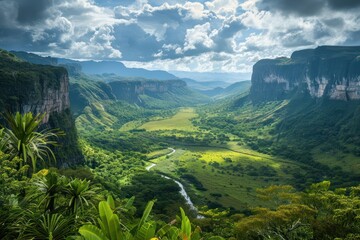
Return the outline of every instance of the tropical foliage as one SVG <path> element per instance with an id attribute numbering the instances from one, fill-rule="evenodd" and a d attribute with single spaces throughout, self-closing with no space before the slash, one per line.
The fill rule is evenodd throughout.
<path id="1" fill-rule="evenodd" d="M 38 160 L 46 161 L 55 160 L 55 156 L 50 146 L 56 145 L 55 138 L 62 132 L 53 130 L 46 130 L 38 131 L 45 115 L 46 114 L 38 114 L 35 116 L 30 112 L 23 115 L 17 112 L 14 116 L 7 112 L 4 117 L 9 127 L 1 129 L 0 136 L 2 138 L 0 142 L 0 149 L 9 154 L 11 158 L 19 157 L 21 160 L 19 168 L 28 163 L 33 172 L 36 172 Z"/>

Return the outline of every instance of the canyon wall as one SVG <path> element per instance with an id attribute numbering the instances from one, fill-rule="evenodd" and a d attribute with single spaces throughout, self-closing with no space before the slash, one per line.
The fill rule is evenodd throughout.
<path id="1" fill-rule="evenodd" d="M 293 53 L 290 58 L 265 59 L 257 62 L 253 67 L 252 84 L 250 96 L 253 101 L 279 100 L 288 98 L 297 93 L 301 93 L 313 98 L 323 98 L 346 101 L 356 100 L 360 100 L 360 47 L 349 47 L 324 46 L 314 49 L 310 49 L 298 51 Z"/>

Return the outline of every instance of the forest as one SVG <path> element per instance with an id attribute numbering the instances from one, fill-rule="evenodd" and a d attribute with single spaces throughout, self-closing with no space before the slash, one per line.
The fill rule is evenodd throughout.
<path id="1" fill-rule="evenodd" d="M 3 64 L 10 71 L 25 66 L 17 75 L 7 74 L 0 84 L 11 85 L 10 97 L 2 96 L 2 105 L 8 106 L 15 102 L 20 107 L 28 102 L 36 106 L 47 106 L 52 112 L 6 111 L 1 114 L 0 139 L 0 225 L 1 239 L 210 239 L 360 239 L 360 193 L 358 163 L 359 152 L 358 101 L 347 102 L 328 99 L 319 100 L 296 93 L 290 98 L 258 102 L 252 100 L 248 84 L 243 88 L 235 90 L 225 97 L 212 98 L 183 85 L 179 88 L 164 91 L 149 85 L 151 90 L 140 92 L 136 98 L 117 98 L 106 80 L 106 75 L 89 76 L 79 72 L 71 73 L 68 79 L 66 69 L 60 66 L 47 67 L 28 63 L 2 51 Z M 23 80 L 35 89 L 35 96 L 30 93 L 19 94 L 18 82 L 27 71 L 37 81 Z M 61 95 L 65 104 L 55 101 L 51 107 L 47 102 L 48 94 L 56 97 Z M 47 83 L 56 77 L 56 84 Z M 126 87 L 133 82 L 127 79 Z"/>
<path id="2" fill-rule="evenodd" d="M 190 165 L 184 165 L 183 159 L 176 160 L 165 155 L 166 152 L 147 150 L 152 154 L 144 154 L 131 148 L 124 151 L 112 151 L 111 145 L 106 149 L 93 146 L 98 144 L 90 138 L 82 140 L 81 145 L 86 158 L 86 166 L 79 166 L 74 169 L 57 169 L 52 148 L 62 148 L 57 146 L 56 139 L 65 133 L 55 129 L 39 130 L 43 115 L 24 114 L 6 115 L 6 123 L 1 130 L 1 219 L 1 238 L 6 239 L 158 239 L 346 239 L 358 239 L 360 234 L 359 222 L 360 216 L 360 186 L 334 188 L 329 181 L 323 181 L 305 186 L 301 184 L 296 188 L 290 185 L 280 184 L 254 189 L 247 187 L 246 191 L 254 192 L 255 196 L 251 196 L 251 201 L 256 198 L 259 205 L 236 208 L 223 206 L 227 201 L 202 202 L 199 191 L 205 193 L 210 187 L 202 184 L 202 175 L 197 172 L 188 172 L 198 164 L 189 152 L 182 155 Z M 263 176 L 280 178 L 279 173 L 271 167 L 252 167 L 243 165 L 247 160 L 237 164 L 236 155 L 231 155 L 217 163 L 213 153 L 209 155 L 199 156 L 206 165 L 219 174 L 224 171 L 229 175 L 240 173 L 257 178 Z M 145 170 L 145 166 L 148 161 L 156 162 L 163 173 L 167 173 L 166 167 L 170 164 L 160 165 L 166 161 L 174 162 L 177 169 L 175 173 L 168 170 L 169 176 L 178 176 L 186 182 L 194 201 L 200 206 L 199 211 L 205 218 L 197 219 L 180 194 L 178 186 L 172 182 L 160 177 L 157 173 Z M 185 141 L 180 132 L 171 130 L 172 141 L 181 144 Z M 213 199 L 222 199 L 224 193 L 209 193 Z M 132 133 L 144 137 L 144 131 L 136 131 Z M 192 155 L 199 146 L 193 146 Z M 218 139 L 214 137 L 215 142 L 226 141 Z M 223 158 L 224 154 L 220 154 L 218 158 Z M 169 137 L 164 136 L 164 143 Z M 166 133 L 159 131 L 160 136 Z M 159 148 L 155 143 L 154 149 Z"/>

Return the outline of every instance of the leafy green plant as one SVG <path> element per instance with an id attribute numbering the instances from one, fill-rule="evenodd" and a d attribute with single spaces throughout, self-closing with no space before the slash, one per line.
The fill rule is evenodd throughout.
<path id="1" fill-rule="evenodd" d="M 18 239 L 40 239 L 59 240 L 64 239 L 73 233 L 73 228 L 72 226 L 74 221 L 71 217 L 66 217 L 60 214 L 54 214 L 44 213 L 39 219 L 34 217 L 34 216 L 22 227 L 24 231 L 20 235 Z"/>
<path id="2" fill-rule="evenodd" d="M 54 212 L 56 206 L 55 203 L 57 196 L 65 192 L 65 178 L 59 175 L 54 172 L 50 171 L 44 176 L 37 176 L 33 181 L 31 185 L 33 188 L 31 193 L 28 198 L 31 199 L 38 199 L 40 198 L 39 202 L 39 206 L 45 206 L 46 211 Z"/>
<path id="3" fill-rule="evenodd" d="M 56 160 L 54 154 L 49 145 L 56 145 L 56 143 L 53 139 L 62 134 L 60 131 L 54 130 L 45 130 L 38 132 L 38 130 L 45 114 L 38 114 L 35 116 L 30 112 L 21 115 L 18 111 L 14 116 L 9 113 L 5 114 L 5 119 L 9 128 L 5 128 L 2 134 L 5 135 L 1 138 L 6 140 L 7 144 L 1 143 L 0 146 L 1 147 L 14 158 L 16 156 L 20 157 L 23 161 L 20 167 L 25 164 L 29 164 L 32 168 L 32 172 L 36 172 L 37 159 L 41 159 L 44 163 L 45 157 L 49 160 L 52 159 Z"/>
<path id="4" fill-rule="evenodd" d="M 80 228 L 79 232 L 84 238 L 89 240 L 96 239 L 110 240 L 125 239 L 130 239 L 131 235 L 128 229 L 121 225 L 120 220 L 117 215 L 113 213 L 111 206 L 114 208 L 115 206 L 113 199 L 109 196 L 108 201 L 101 201 L 99 204 L 99 214 L 98 223 L 100 228 L 96 226 L 92 225 L 85 225 Z"/>
<path id="5" fill-rule="evenodd" d="M 98 223 L 99 227 L 90 224 L 82 226 L 79 230 L 79 233 L 87 240 L 117 240 L 121 239 L 128 240 L 141 240 L 158 239 L 158 238 L 166 240 L 201 240 L 201 231 L 199 227 L 196 227 L 194 231 L 192 231 L 192 224 L 182 208 L 180 208 L 181 216 L 177 220 L 163 226 L 157 231 L 156 222 L 149 220 L 149 215 L 155 202 L 150 201 L 147 205 L 143 213 L 142 217 L 135 226 L 130 230 L 128 227 L 124 226 L 118 217 L 112 210 L 116 207 L 113 200 L 110 196 L 107 201 L 103 201 L 99 203 L 99 216 Z M 174 225 L 177 221 L 181 223 L 180 229 Z M 221 237 L 212 237 L 213 240 L 221 240 Z"/>
<path id="6" fill-rule="evenodd" d="M 7 138 L 4 131 L 4 128 L 1 128 L 1 124 L 0 127 L 0 152 L 1 152 L 5 151 L 7 144 L 8 143 Z"/>
<path id="7" fill-rule="evenodd" d="M 84 210 L 84 205 L 88 207 L 89 206 L 93 204 L 92 201 L 96 199 L 99 188 L 95 187 L 91 187 L 90 182 L 90 180 L 82 180 L 75 178 L 70 181 L 66 186 L 64 190 L 66 195 L 68 196 L 68 207 L 70 211 L 71 212 L 76 214 L 79 210 Z"/>

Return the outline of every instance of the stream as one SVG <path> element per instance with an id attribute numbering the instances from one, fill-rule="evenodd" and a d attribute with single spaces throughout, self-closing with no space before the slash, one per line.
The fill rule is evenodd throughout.
<path id="1" fill-rule="evenodd" d="M 184 187 L 182 183 L 178 181 L 167 176 L 161 175 L 161 177 L 174 181 L 180 188 L 181 189 L 179 192 L 184 198 L 186 202 L 190 207 L 190 209 L 196 212 L 197 214 L 196 218 L 201 219 L 205 217 L 199 214 L 198 215 L 198 210 L 195 206 L 191 200 Z M 157 164 L 153 163 L 145 168 L 147 169 L 145 170 L 150 171 L 150 169 L 156 166 L 156 165 Z M 167 154 L 165 155 L 168 156 L 169 156 L 175 153 L 176 151 L 176 150 L 172 148 L 167 148 L 173 151 Z"/>

